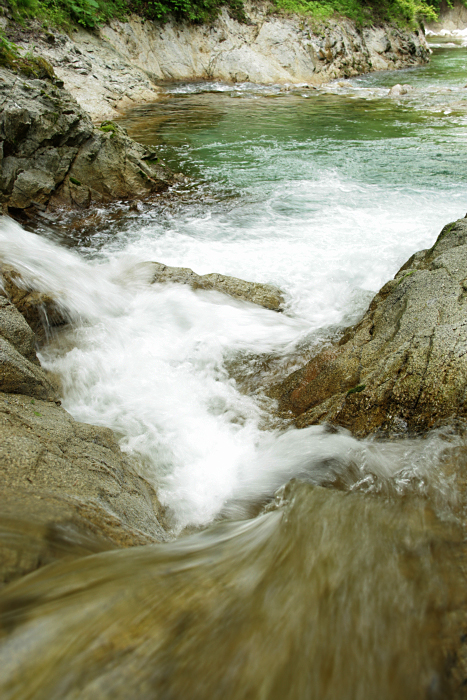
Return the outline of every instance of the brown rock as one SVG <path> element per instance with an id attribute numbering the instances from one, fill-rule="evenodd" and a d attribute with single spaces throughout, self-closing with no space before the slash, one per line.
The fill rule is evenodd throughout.
<path id="1" fill-rule="evenodd" d="M 375 431 L 392 433 L 425 431 L 438 422 L 453 417 L 467 417 L 467 280 L 467 221 L 462 219 L 445 227 L 432 248 L 415 254 L 374 298 L 360 323 L 346 332 L 340 342 L 322 351 L 303 368 L 295 372 L 271 392 L 279 401 L 281 413 L 294 416 L 299 427 L 327 421 L 345 426 L 361 437 Z"/>
<path id="2" fill-rule="evenodd" d="M 24 281 L 18 272 L 10 266 L 0 265 L 0 271 L 4 291 L 8 298 L 24 318 L 34 333 L 37 341 L 41 343 L 45 340 L 51 328 L 62 326 L 68 322 L 65 310 L 61 308 L 51 296 L 37 291 Z M 0 334 L 3 327 L 0 319 Z"/>

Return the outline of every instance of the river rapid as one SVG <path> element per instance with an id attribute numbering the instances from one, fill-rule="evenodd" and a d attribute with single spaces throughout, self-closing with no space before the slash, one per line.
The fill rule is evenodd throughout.
<path id="1" fill-rule="evenodd" d="M 156 486 L 170 525 L 172 543 L 102 553 L 49 565 L 5 587 L 0 593 L 0 696 L 6 700 L 138 699 L 367 700 L 464 697 L 458 660 L 465 624 L 464 482 L 466 446 L 463 436 L 446 425 L 421 438 L 358 441 L 345 431 L 319 426 L 298 430 L 276 418 L 266 390 L 361 316 L 372 296 L 415 251 L 432 245 L 443 224 L 466 215 L 467 52 L 459 38 L 442 38 L 428 67 L 338 81 L 322 88 L 195 83 L 167 85 L 165 98 L 135 110 L 122 120 L 130 135 L 146 144 L 185 179 L 157 203 L 128 204 L 96 212 L 90 217 L 26 231 L 7 218 L 0 225 L 0 255 L 39 288 L 57 297 L 74 323 L 41 350 L 41 363 L 61 380 L 64 407 L 78 420 L 113 428 L 123 449 L 138 457 L 142 474 Z M 287 306 L 281 314 L 212 292 L 174 285 L 148 286 L 138 273 L 137 263 L 150 260 L 272 284 L 283 290 Z M 388 92 L 395 83 L 410 84 L 405 95 L 393 96 Z"/>

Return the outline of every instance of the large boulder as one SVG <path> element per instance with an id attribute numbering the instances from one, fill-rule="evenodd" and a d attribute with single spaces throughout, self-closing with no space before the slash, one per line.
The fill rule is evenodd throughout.
<path id="1" fill-rule="evenodd" d="M 339 342 L 325 348 L 304 367 L 292 374 L 271 392 L 278 400 L 282 414 L 294 418 L 299 427 L 328 421 L 346 427 L 359 437 L 378 431 L 389 433 L 422 432 L 447 419 L 467 416 L 467 219 L 462 219 L 444 227 L 433 247 L 413 255 L 392 280 L 387 283 L 374 298 L 360 323 L 346 331 Z"/>
<path id="2" fill-rule="evenodd" d="M 98 128 L 93 125 L 90 118 L 67 91 L 50 81 L 18 75 L 7 68 L 0 68 L 0 203 L 5 207 L 22 210 L 34 207 L 69 205 L 87 207 L 93 202 L 105 203 L 121 199 L 142 198 L 166 188 L 172 181 L 171 173 L 159 162 L 156 154 L 130 139 L 122 128 L 111 122 L 104 123 Z"/>

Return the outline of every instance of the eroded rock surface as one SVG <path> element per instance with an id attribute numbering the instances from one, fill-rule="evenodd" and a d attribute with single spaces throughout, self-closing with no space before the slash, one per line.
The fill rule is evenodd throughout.
<path id="1" fill-rule="evenodd" d="M 86 207 L 93 202 L 103 203 L 126 198 L 142 198 L 166 188 L 172 180 L 168 170 L 159 163 L 156 155 L 127 137 L 123 129 L 111 123 L 96 128 L 89 117 L 68 92 L 45 80 L 31 79 L 6 69 L 0 69 L 0 204 L 13 209 L 67 205 Z"/>
<path id="2" fill-rule="evenodd" d="M 134 17 L 126 22 L 113 21 L 100 29 L 100 35 L 128 62 L 147 71 L 157 79 L 172 80 L 200 78 L 240 82 L 249 81 L 259 83 L 309 82 L 316 85 L 341 76 L 350 76 L 373 70 L 391 70 L 428 61 L 429 51 L 422 32 L 408 32 L 389 26 L 358 29 L 352 21 L 344 19 L 326 21 L 318 25 L 299 15 L 280 16 L 269 3 L 246 3 L 247 23 L 240 23 L 231 17 L 225 8 L 213 24 L 204 26 L 164 24 L 163 26 Z"/>
<path id="3" fill-rule="evenodd" d="M 148 262 L 137 265 L 133 272 L 147 283 L 171 283 L 186 284 L 195 289 L 214 290 L 219 291 L 232 297 L 245 300 L 275 311 L 281 311 L 285 300 L 280 290 L 272 285 L 248 282 L 234 277 L 213 273 L 200 276 L 189 268 L 172 267 L 156 262 Z"/>
<path id="4" fill-rule="evenodd" d="M 35 353 L 35 335 L 24 318 L 6 296 L 0 296 L 0 530 L 2 534 L 0 548 L 0 582 L 11 580 L 63 555 L 157 542 L 166 538 L 162 510 L 153 487 L 137 473 L 137 466 L 130 456 L 123 455 L 111 430 L 77 422 L 61 407 L 54 387 L 40 366 Z"/>
<path id="5" fill-rule="evenodd" d="M 300 427 L 328 421 L 347 427 L 356 435 L 363 436 L 376 431 L 393 433 L 418 432 L 429 429 L 439 421 L 453 417 L 467 417 L 467 218 L 445 226 L 433 247 L 413 255 L 392 280 L 387 283 L 375 297 L 360 323 L 346 332 L 340 342 L 326 348 L 305 366 L 288 377 L 273 393 L 278 398 L 281 411 L 296 418 L 296 423 Z"/>
<path id="6" fill-rule="evenodd" d="M 134 105 L 157 100 L 162 91 L 158 83 L 162 81 L 203 79 L 242 82 L 295 84 L 306 83 L 316 86 L 338 77 L 348 77 L 374 70 L 392 70 L 427 62 L 429 51 L 422 31 L 404 31 L 389 25 L 359 29 L 350 19 L 330 20 L 321 23 L 293 14 L 281 15 L 270 2 L 245 4 L 247 22 L 241 23 L 231 17 L 225 8 L 211 24 L 201 25 L 168 22 L 161 24 L 132 16 L 126 21 L 114 21 L 91 32 L 81 29 L 68 36 L 55 30 L 46 31 L 38 24 L 34 26 L 34 40 L 30 38 L 27 29 L 5 20 L 5 33 L 25 51 L 33 50 L 48 60 L 65 86 L 96 122 L 112 119 Z"/>

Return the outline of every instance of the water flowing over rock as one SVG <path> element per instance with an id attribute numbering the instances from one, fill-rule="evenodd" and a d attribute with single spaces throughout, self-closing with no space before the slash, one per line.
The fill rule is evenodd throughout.
<path id="1" fill-rule="evenodd" d="M 259 283 L 252 283 L 234 277 L 213 273 L 200 276 L 194 272 L 190 268 L 172 267 L 156 262 L 140 263 L 133 270 L 135 274 L 151 283 L 171 283 L 186 284 L 195 289 L 216 290 L 235 298 L 242 299 L 275 311 L 281 311 L 284 303 L 284 299 L 281 291 L 272 285 Z"/>
<path id="2" fill-rule="evenodd" d="M 162 513 L 155 491 L 137 472 L 136 464 L 121 452 L 113 433 L 108 429 L 77 422 L 60 406 L 56 390 L 47 374 L 41 368 L 35 353 L 35 334 L 24 318 L 6 296 L 0 296 L 0 475 L 2 486 L 0 498 L 0 531 L 6 527 L 7 534 L 0 545 L 0 582 L 13 579 L 66 554 L 98 551 L 115 547 L 137 545 L 160 541 L 167 537 L 161 523 Z"/>
<path id="3" fill-rule="evenodd" d="M 467 219 L 461 219 L 444 227 L 433 247 L 413 255 L 392 280 L 387 283 L 374 298 L 362 321 L 346 331 L 340 342 L 324 349 L 303 368 L 290 375 L 273 393 L 279 400 L 281 411 L 294 416 L 299 427 L 328 421 L 347 427 L 360 437 L 376 431 L 397 433 L 425 431 L 444 419 L 467 416 L 466 392 L 467 382 L 467 327 L 465 319 L 467 296 Z"/>
<path id="4" fill-rule="evenodd" d="M 156 155 L 127 137 L 123 129 L 111 123 L 104 124 L 100 129 L 94 127 L 90 118 L 68 92 L 47 81 L 36 79 L 28 79 L 7 69 L 0 69 L 0 202 L 5 207 L 22 210 L 31 207 L 41 210 L 62 205 L 88 207 L 92 202 L 101 203 L 128 198 L 142 198 L 166 188 L 172 180 L 168 170 L 159 163 Z"/>

